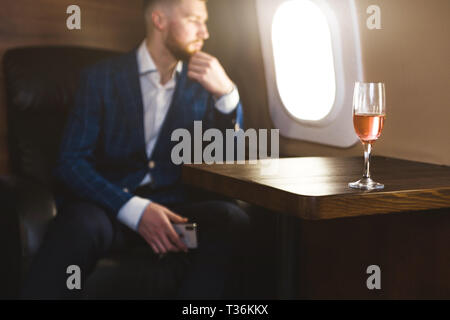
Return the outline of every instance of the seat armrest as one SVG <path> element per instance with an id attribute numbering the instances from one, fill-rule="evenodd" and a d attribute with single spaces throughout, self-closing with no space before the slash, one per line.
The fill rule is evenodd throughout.
<path id="1" fill-rule="evenodd" d="M 56 207 L 53 195 L 49 188 L 39 183 L 27 178 L 12 176 L 0 176 L 0 206 L 2 214 L 2 219 L 7 223 L 1 227 L 6 234 L 9 234 L 7 241 L 19 241 L 22 258 L 28 258 L 34 255 L 40 247 L 49 222 L 51 221 L 56 214 Z M 10 234 L 15 231 L 16 234 Z"/>

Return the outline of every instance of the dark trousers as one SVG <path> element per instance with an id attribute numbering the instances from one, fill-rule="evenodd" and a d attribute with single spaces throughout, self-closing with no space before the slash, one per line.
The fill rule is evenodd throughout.
<path id="1" fill-rule="evenodd" d="M 43 243 L 31 266 L 22 288 L 22 299 L 72 299 L 83 298 L 83 289 L 87 279 L 94 269 L 98 260 L 112 253 L 130 249 L 136 246 L 147 246 L 149 251 L 153 250 L 139 234 L 119 222 L 117 218 L 98 206 L 88 202 L 74 202 L 63 207 L 50 225 Z M 189 262 L 186 267 L 176 299 L 212 299 L 235 298 L 233 290 L 237 288 L 236 281 L 242 277 L 245 267 L 242 263 L 245 259 L 249 219 L 245 212 L 232 202 L 222 200 L 191 201 L 183 204 L 166 205 L 175 213 L 188 217 L 190 221 L 198 223 L 198 235 L 199 247 L 187 253 L 168 253 L 170 254 L 185 255 Z M 69 290 L 66 283 L 69 276 L 66 268 L 71 265 L 79 266 L 81 271 L 81 290 Z"/>

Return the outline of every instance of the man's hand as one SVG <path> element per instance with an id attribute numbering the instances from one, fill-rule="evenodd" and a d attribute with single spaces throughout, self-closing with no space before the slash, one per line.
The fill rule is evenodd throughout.
<path id="1" fill-rule="evenodd" d="M 188 67 L 188 77 L 196 80 L 217 99 L 231 92 L 233 88 L 233 84 L 218 60 L 218 59 L 204 52 L 198 51 L 191 58 Z"/>
<path id="2" fill-rule="evenodd" d="M 186 246 L 181 240 L 171 224 L 171 221 L 175 223 L 183 223 L 187 222 L 187 218 L 184 218 L 174 213 L 167 208 L 152 201 L 145 209 L 138 227 L 138 232 L 152 248 L 155 253 L 160 254 L 164 254 L 170 251 L 177 252 L 182 251 L 187 252 L 188 248 Z"/>

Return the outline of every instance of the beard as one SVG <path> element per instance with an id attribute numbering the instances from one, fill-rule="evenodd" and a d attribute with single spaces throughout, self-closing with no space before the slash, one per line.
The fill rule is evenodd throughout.
<path id="1" fill-rule="evenodd" d="M 191 56 L 201 49 L 193 48 L 190 46 L 196 44 L 204 42 L 200 40 L 196 40 L 188 43 L 180 43 L 170 32 L 166 41 L 166 47 L 175 58 L 182 61 L 187 62 L 190 60 Z"/>

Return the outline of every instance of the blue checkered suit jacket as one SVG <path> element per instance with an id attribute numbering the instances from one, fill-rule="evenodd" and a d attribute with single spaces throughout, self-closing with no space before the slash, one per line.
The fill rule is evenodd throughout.
<path id="1" fill-rule="evenodd" d="M 136 50 L 130 53 L 104 61 L 83 71 L 73 107 L 69 115 L 61 146 L 60 153 L 54 173 L 56 179 L 67 191 L 57 195 L 58 206 L 70 197 L 91 201 L 115 214 L 133 195 L 133 193 L 150 169 L 154 190 L 166 190 L 162 192 L 156 192 L 153 201 L 166 203 L 183 201 L 185 189 L 181 184 L 181 166 L 173 164 L 171 160 L 171 149 L 179 142 L 172 142 L 170 138 L 173 131 L 178 128 L 187 128 L 193 134 L 193 121 L 202 120 L 203 130 L 214 127 L 223 131 L 227 128 L 233 128 L 237 122 L 243 128 L 243 117 L 241 104 L 230 114 L 223 114 L 216 109 L 213 97 L 197 82 L 187 77 L 187 64 L 183 64 L 183 70 L 178 76 L 175 92 L 167 115 L 165 119 L 156 145 L 150 159 L 146 156 L 143 116 L 143 105 L 139 79 Z M 153 169 L 148 166 L 149 160 L 155 163 Z"/>

